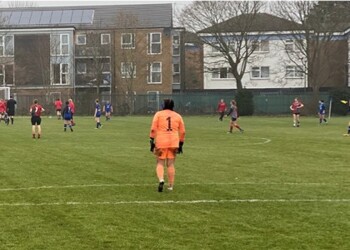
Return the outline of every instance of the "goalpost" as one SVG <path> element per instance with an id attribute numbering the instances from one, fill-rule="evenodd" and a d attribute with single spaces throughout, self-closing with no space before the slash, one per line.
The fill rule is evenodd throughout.
<path id="1" fill-rule="evenodd" d="M 330 120 L 332 112 L 332 102 L 333 102 L 332 98 L 330 98 L 329 103 L 329 109 L 328 116 L 328 120 Z"/>
<path id="2" fill-rule="evenodd" d="M 2 99 L 6 100 L 10 99 L 10 87 L 0 87 L 0 99 Z"/>

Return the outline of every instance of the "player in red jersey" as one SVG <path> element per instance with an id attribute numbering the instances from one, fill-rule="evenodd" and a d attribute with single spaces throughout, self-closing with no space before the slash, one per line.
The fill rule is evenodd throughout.
<path id="1" fill-rule="evenodd" d="M 235 100 L 232 100 L 231 103 L 230 109 L 227 115 L 231 117 L 231 119 L 229 127 L 229 131 L 226 133 L 232 133 L 233 129 L 233 127 L 237 128 L 242 133 L 245 131 L 239 126 L 237 122 L 238 118 L 239 117 L 237 104 Z"/>
<path id="2" fill-rule="evenodd" d="M 297 99 L 299 98 L 295 98 L 293 102 L 290 106 L 290 110 L 292 111 L 293 117 L 293 126 L 295 127 L 299 127 L 300 125 L 300 109 L 304 107 L 303 103 L 302 103 Z"/>
<path id="3" fill-rule="evenodd" d="M 222 121 L 225 114 L 226 108 L 227 110 L 226 104 L 222 98 L 218 104 L 218 105 L 217 109 L 220 115 L 219 120 Z"/>
<path id="4" fill-rule="evenodd" d="M 57 98 L 55 102 L 54 102 L 57 118 L 57 119 L 61 119 L 62 113 L 61 115 L 62 105 L 62 100 L 61 102 L 60 98 Z"/>
<path id="5" fill-rule="evenodd" d="M 7 109 L 6 105 L 6 101 L 2 99 L 0 99 L 0 123 L 1 121 L 1 120 L 5 120 L 6 110 Z"/>
<path id="6" fill-rule="evenodd" d="M 72 99 L 67 100 L 69 101 L 69 106 L 71 110 L 71 118 L 72 116 L 71 121 L 71 125 L 74 126 L 75 126 L 75 122 L 74 121 L 73 116 L 75 113 L 75 105 Z"/>
<path id="7" fill-rule="evenodd" d="M 41 113 L 45 111 L 43 107 L 39 104 L 37 99 L 36 98 L 33 102 L 33 104 L 30 108 L 31 119 L 32 129 L 32 136 L 34 140 L 36 137 L 36 132 L 37 134 L 37 138 L 40 139 L 41 137 Z"/>
<path id="8" fill-rule="evenodd" d="M 185 135 L 185 128 L 183 120 L 181 116 L 173 110 L 174 106 L 173 100 L 169 99 L 164 100 L 163 110 L 158 112 L 154 115 L 151 127 L 150 136 L 150 143 L 151 147 L 150 150 L 155 154 L 157 158 L 157 162 L 156 171 L 159 182 L 158 189 L 159 193 L 163 191 L 164 179 L 164 166 L 167 166 L 167 173 L 169 185 L 168 186 L 168 190 L 173 190 L 174 181 L 175 177 L 175 167 L 174 165 L 175 161 L 176 153 L 182 153 L 182 148 L 184 143 Z"/>

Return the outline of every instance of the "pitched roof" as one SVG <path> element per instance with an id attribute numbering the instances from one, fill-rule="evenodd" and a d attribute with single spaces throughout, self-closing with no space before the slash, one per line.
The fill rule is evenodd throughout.
<path id="1" fill-rule="evenodd" d="M 79 29 L 100 29 L 125 28 L 121 21 L 120 16 L 124 16 L 125 19 L 129 18 L 134 20 L 128 23 L 131 23 L 128 28 L 153 28 L 172 27 L 172 4 L 151 4 L 129 5 L 112 5 L 90 6 L 37 7 L 13 8 L 0 8 L 0 26 L 3 28 L 24 28 L 47 27 L 73 27 Z"/>
<path id="2" fill-rule="evenodd" d="M 221 32 L 239 32 L 243 31 L 250 32 L 262 32 L 275 31 L 277 32 L 295 30 L 301 30 L 301 25 L 291 21 L 270 14 L 264 13 L 258 13 L 254 15 L 252 14 L 245 14 L 238 16 L 232 18 L 221 23 L 217 24 L 202 30 L 198 33 L 212 33 L 220 31 Z M 242 30 L 242 27 L 245 27 L 244 30 Z"/>

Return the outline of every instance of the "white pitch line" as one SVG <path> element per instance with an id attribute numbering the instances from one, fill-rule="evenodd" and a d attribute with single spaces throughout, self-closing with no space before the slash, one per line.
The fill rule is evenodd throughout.
<path id="1" fill-rule="evenodd" d="M 237 142 L 239 146 L 243 146 L 256 145 L 260 145 L 270 143 L 272 140 L 268 138 L 261 138 L 255 137 L 251 137 L 249 138 L 244 138 L 247 139 L 252 139 L 250 138 L 259 139 L 263 141 L 261 142 L 241 143 Z M 204 149 L 208 149 L 208 147 L 204 147 L 196 146 L 187 145 L 186 148 Z M 248 140 L 244 140 L 242 141 L 246 141 Z"/>
<path id="2" fill-rule="evenodd" d="M 262 144 L 266 144 L 271 142 L 273 140 L 266 138 L 260 138 L 258 139 L 263 139 L 264 141 L 263 142 L 253 143 L 251 143 L 255 145 Z"/>
<path id="3" fill-rule="evenodd" d="M 37 190 L 52 189 L 72 189 L 76 188 L 111 187 L 136 187 L 155 186 L 157 183 L 150 184 L 150 183 L 141 184 L 125 183 L 124 184 L 120 183 L 114 183 L 109 184 L 83 184 L 79 185 L 49 186 L 26 187 L 8 188 L 4 188 L 0 189 L 0 192 L 21 191 Z M 271 186 L 285 185 L 292 186 L 343 186 L 350 185 L 350 183 L 306 183 L 298 182 L 276 183 L 272 182 L 268 183 L 268 182 L 264 183 L 264 182 L 259 183 L 255 182 L 232 182 L 230 183 L 180 183 L 175 185 L 180 186 L 186 186 L 195 185 L 202 186 L 200 185 L 206 186 L 210 185 L 213 186 L 218 185 L 216 186 L 229 185 L 243 185 L 260 186 L 258 185 Z"/>
<path id="4" fill-rule="evenodd" d="M 205 204 L 210 203 L 214 204 L 227 203 L 350 203 L 350 199 L 232 199 L 230 200 L 181 200 L 177 201 L 173 200 L 157 201 L 116 201 L 94 202 L 73 202 L 75 201 L 66 202 L 39 203 L 0 203 L 0 207 L 17 207 L 40 206 L 77 206 L 100 205 L 152 205 L 175 204 Z"/>

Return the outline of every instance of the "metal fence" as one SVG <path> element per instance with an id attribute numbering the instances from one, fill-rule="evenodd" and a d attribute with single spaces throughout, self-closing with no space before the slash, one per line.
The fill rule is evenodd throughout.
<path id="1" fill-rule="evenodd" d="M 114 96 L 106 95 L 99 96 L 100 103 L 103 104 L 108 100 L 112 103 L 114 110 L 114 115 L 142 115 L 151 114 L 161 109 L 163 98 L 172 98 L 175 103 L 175 110 L 182 114 L 187 115 L 215 114 L 219 100 L 223 98 L 228 106 L 230 101 L 235 98 L 234 93 L 229 92 L 219 93 L 200 93 L 178 93 L 170 95 L 136 95 L 129 97 L 113 95 Z M 281 115 L 290 113 L 289 107 L 295 97 L 299 97 L 305 105 L 303 112 L 305 114 L 315 114 L 317 111 L 317 104 L 319 99 L 323 99 L 328 106 L 330 97 L 328 93 L 321 93 L 317 97 L 310 93 L 304 92 L 300 93 L 285 94 L 281 93 L 263 93 L 255 94 L 253 98 L 254 104 L 254 115 Z M 46 110 L 45 115 L 55 115 L 54 101 L 47 96 L 28 96 L 14 95 L 17 102 L 17 115 L 28 115 L 30 106 L 35 98 Z M 74 100 L 76 107 L 76 115 L 93 115 L 95 106 L 94 102 L 97 97 L 92 94 L 87 94 L 83 96 L 61 96 L 62 102 L 64 102 L 70 98 Z"/>

